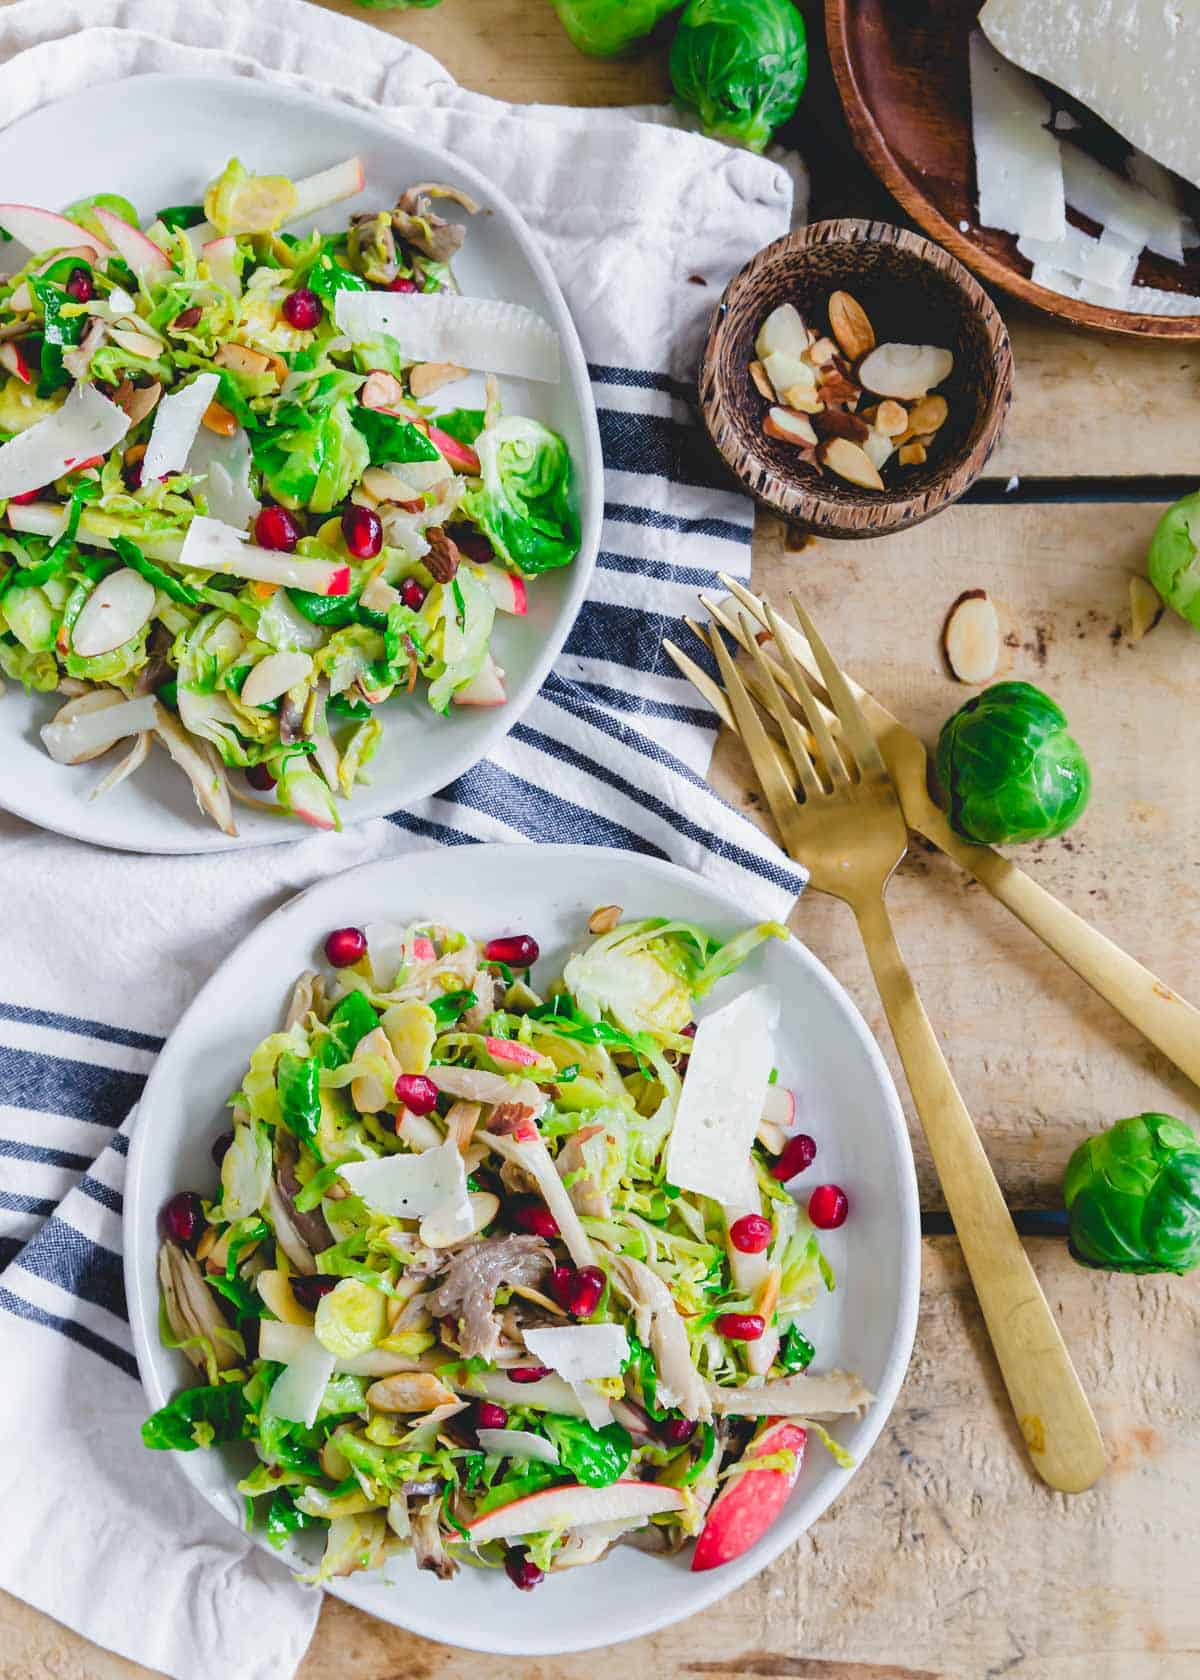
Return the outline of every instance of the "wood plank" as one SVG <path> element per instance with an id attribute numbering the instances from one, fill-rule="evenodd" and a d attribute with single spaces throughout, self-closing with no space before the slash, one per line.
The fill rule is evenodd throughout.
<path id="1" fill-rule="evenodd" d="M 1112 1471 L 1093 1492 L 1073 1499 L 1051 1493 L 1028 1472 L 955 1241 L 926 1240 L 918 1350 L 892 1418 L 855 1482 L 838 1504 L 758 1579 L 702 1616 L 619 1650 L 621 1672 L 646 1680 L 983 1680 L 1013 1670 L 1030 1680 L 1184 1680 L 1200 1647 L 1200 1600 L 1194 1592 L 1194 1560 L 1200 1539 L 1200 1462 L 1193 1448 L 1200 1420 L 1195 1349 L 1200 1338 L 1200 1293 L 1195 1280 L 1114 1278 L 1074 1266 L 1059 1242 L 1034 1241 L 1029 1249 L 1095 1402 L 1112 1456 Z M 594 1680 L 600 1664 L 595 1654 L 498 1665 L 496 1659 L 426 1643 L 329 1599 L 299 1680 L 395 1680 Z M 0 1597 L 0 1674 L 7 1680 L 143 1680 L 149 1671 L 108 1655 L 11 1598 Z"/>
<path id="2" fill-rule="evenodd" d="M 957 507 L 908 533 L 860 544 L 814 543 L 798 554 L 787 552 L 779 524 L 764 525 L 755 563 L 755 582 L 778 600 L 797 588 L 847 667 L 933 746 L 942 721 L 972 693 L 949 677 L 938 643 L 945 612 L 962 591 L 985 586 L 1010 616 L 1015 641 L 1008 675 L 1034 682 L 1060 700 L 1089 756 L 1095 780 L 1092 804 L 1078 828 L 1059 839 L 1020 848 L 1020 861 L 1038 879 L 1192 1000 L 1200 996 L 1200 893 L 1196 879 L 1196 835 L 1200 830 L 1200 764 L 1189 750 L 1173 750 L 1200 702 L 1200 676 L 1192 630 L 1171 613 L 1136 647 L 1128 642 L 1128 577 L 1142 567 L 1145 543 L 1159 513 L 1153 505 Z M 889 893 L 899 937 L 1010 1202 L 1016 1207 L 1059 1207 L 1062 1170 L 1077 1140 L 1123 1115 L 1158 1108 L 1197 1120 L 1196 1090 L 994 901 L 941 857 L 915 846 Z M 849 988 L 886 1049 L 901 1089 L 903 1083 L 856 931 L 845 908 L 815 894 L 805 899 L 792 925 Z M 735 742 L 720 744 L 713 770 L 723 796 L 761 818 L 752 773 Z M 942 1206 L 923 1144 L 917 1142 L 923 1205 Z"/>

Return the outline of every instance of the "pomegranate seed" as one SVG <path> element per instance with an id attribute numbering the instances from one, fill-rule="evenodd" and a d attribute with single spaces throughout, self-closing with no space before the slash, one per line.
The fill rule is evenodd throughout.
<path id="1" fill-rule="evenodd" d="M 693 1436 L 698 1426 L 696 1421 L 685 1418 L 669 1418 L 659 1425 L 659 1436 L 670 1445 L 685 1445 Z"/>
<path id="2" fill-rule="evenodd" d="M 513 1584 L 521 1591 L 532 1591 L 544 1578 L 544 1573 L 527 1554 L 511 1549 L 506 1555 L 505 1570 Z"/>
<path id="3" fill-rule="evenodd" d="M 211 1155 L 214 1162 L 219 1168 L 233 1140 L 233 1131 L 226 1131 L 215 1139 L 211 1148 Z"/>
<path id="4" fill-rule="evenodd" d="M 487 961 L 502 963 L 515 968 L 528 968 L 538 961 L 540 950 L 538 942 L 528 935 L 521 934 L 494 938 L 485 945 L 484 954 Z"/>
<path id="5" fill-rule="evenodd" d="M 572 1315 L 577 1318 L 588 1318 L 595 1310 L 603 1293 L 606 1281 L 604 1273 L 596 1266 L 585 1266 L 577 1271 L 570 1279 L 567 1290 L 565 1304 Z"/>
<path id="6" fill-rule="evenodd" d="M 267 792 L 272 790 L 276 785 L 276 779 L 266 764 L 257 764 L 247 768 L 245 773 L 248 784 L 258 791 Z"/>
<path id="7" fill-rule="evenodd" d="M 185 1247 L 190 1247 L 199 1237 L 204 1225 L 204 1218 L 200 1196 L 194 1192 L 184 1191 L 175 1195 L 164 1204 L 161 1213 L 161 1227 L 165 1237 Z"/>
<path id="8" fill-rule="evenodd" d="M 549 1279 L 549 1292 L 554 1299 L 565 1308 L 568 1303 L 568 1296 L 573 1275 L 571 1267 L 567 1265 L 559 1265 L 554 1267 Z"/>
<path id="9" fill-rule="evenodd" d="M 512 1220 L 518 1229 L 546 1240 L 557 1238 L 561 1232 L 556 1218 L 544 1204 L 534 1201 L 528 1201 L 519 1204 L 513 1211 Z"/>
<path id="10" fill-rule="evenodd" d="M 129 491 L 134 492 L 141 488 L 143 481 L 143 463 L 141 458 L 125 464 L 122 469 L 122 477 L 126 487 Z"/>
<path id="11" fill-rule="evenodd" d="M 506 1374 L 511 1381 L 521 1384 L 529 1384 L 537 1382 L 551 1374 L 549 1367 L 539 1366 L 509 1368 Z"/>
<path id="12" fill-rule="evenodd" d="M 417 289 L 416 281 L 408 277 L 399 276 L 383 288 L 392 292 L 401 293 L 415 293 Z"/>
<path id="13" fill-rule="evenodd" d="M 400 586 L 400 593 L 403 604 L 412 611 L 417 611 L 423 604 L 426 598 L 426 591 L 414 577 L 408 577 L 403 580 Z"/>
<path id="14" fill-rule="evenodd" d="M 691 1039 L 695 1038 L 697 1030 L 697 1023 L 690 1022 L 682 1029 L 681 1036 Z"/>
<path id="15" fill-rule="evenodd" d="M 316 327 L 321 319 L 323 311 L 321 301 L 315 292 L 306 287 L 300 287 L 288 294 L 282 305 L 282 314 L 289 325 L 298 330 L 308 331 Z"/>
<path id="16" fill-rule="evenodd" d="M 806 1134 L 801 1133 L 794 1136 L 788 1141 L 779 1157 L 770 1168 L 771 1175 L 780 1182 L 786 1182 L 808 1168 L 815 1157 L 817 1150 L 815 1140 Z"/>
<path id="17" fill-rule="evenodd" d="M 295 550 L 302 533 L 298 523 L 291 511 L 278 506 L 268 506 L 261 510 L 255 521 L 255 537 L 258 545 L 265 549 L 290 553 Z"/>
<path id="18" fill-rule="evenodd" d="M 344 541 L 351 554 L 360 559 L 369 559 L 378 555 L 383 545 L 383 528 L 379 515 L 372 509 L 353 503 L 343 514 L 341 523 Z"/>
<path id="19" fill-rule="evenodd" d="M 334 1276 L 316 1274 L 314 1275 L 292 1275 L 289 1281 L 292 1292 L 297 1302 L 308 1311 L 315 1311 L 320 1299 L 335 1288 L 339 1280 Z"/>
<path id="20" fill-rule="evenodd" d="M 92 277 L 88 269 L 78 266 L 72 270 L 66 282 L 65 291 L 75 302 L 86 303 L 94 298 L 94 287 Z"/>
<path id="21" fill-rule="evenodd" d="M 746 1214 L 735 1221 L 730 1228 L 729 1235 L 733 1246 L 740 1252 L 750 1254 L 761 1253 L 768 1247 L 772 1239 L 773 1227 L 770 1219 L 762 1215 Z"/>
<path id="22" fill-rule="evenodd" d="M 486 1401 L 479 1401 L 476 1407 L 475 1424 L 476 1428 L 497 1429 L 502 1429 L 506 1427 L 508 1420 L 508 1413 L 504 1408 L 494 1403 Z"/>
<path id="23" fill-rule="evenodd" d="M 439 1089 L 432 1079 L 424 1075 L 410 1075 L 400 1074 L 395 1081 L 395 1097 L 415 1116 L 426 1116 L 435 1108 L 439 1094 Z"/>
<path id="24" fill-rule="evenodd" d="M 37 501 L 46 494 L 46 486 L 31 491 L 7 497 L 8 502 L 13 505 L 26 505 Z"/>
<path id="25" fill-rule="evenodd" d="M 728 1339 L 738 1341 L 756 1341 L 763 1335 L 765 1328 L 765 1320 L 761 1315 L 745 1313 L 726 1313 L 716 1317 L 715 1327 L 718 1333 Z"/>
<path id="26" fill-rule="evenodd" d="M 844 1191 L 836 1185 L 829 1184 L 816 1187 L 813 1191 L 808 1203 L 808 1215 L 813 1225 L 820 1229 L 832 1229 L 840 1227 L 846 1220 L 848 1213 L 848 1199 Z"/>
<path id="27" fill-rule="evenodd" d="M 345 927 L 332 931 L 327 937 L 324 947 L 326 957 L 332 966 L 339 968 L 351 966 L 361 960 L 367 954 L 367 940 L 362 930 L 354 927 Z"/>

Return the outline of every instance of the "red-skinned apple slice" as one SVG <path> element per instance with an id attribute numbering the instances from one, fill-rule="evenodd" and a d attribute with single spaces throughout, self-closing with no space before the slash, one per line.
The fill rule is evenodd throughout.
<path id="1" fill-rule="evenodd" d="M 430 422 L 424 427 L 430 440 L 446 461 L 458 471 L 473 476 L 480 476 L 480 459 L 474 449 Z"/>
<path id="2" fill-rule="evenodd" d="M 212 281 L 235 297 L 241 297 L 240 276 L 236 265 L 237 245 L 233 235 L 213 239 L 202 245 L 200 254 L 207 266 Z"/>
<path id="3" fill-rule="evenodd" d="M 33 380 L 33 368 L 24 353 L 20 343 L 10 342 L 0 346 L 0 366 L 10 373 L 23 383 L 28 384 Z"/>
<path id="4" fill-rule="evenodd" d="M 363 190 L 365 175 L 362 160 L 356 156 L 318 173 L 295 182 L 296 202 L 287 219 L 290 224 L 354 195 Z"/>
<path id="5" fill-rule="evenodd" d="M 527 586 L 523 577 L 504 571 L 498 566 L 488 565 L 479 573 L 495 600 L 498 610 L 518 616 L 525 616 L 528 612 Z"/>
<path id="6" fill-rule="evenodd" d="M 65 217 L 36 207 L 17 204 L 0 204 L 0 224 L 17 242 L 36 255 L 71 248 L 87 248 L 98 258 L 107 258 L 113 254 L 103 240 Z"/>
<path id="7" fill-rule="evenodd" d="M 139 278 L 164 279 L 173 273 L 171 264 L 165 252 L 136 228 L 110 210 L 97 207 L 95 216 L 112 247 Z"/>
<path id="8" fill-rule="evenodd" d="M 504 704 L 507 699 L 502 673 L 489 653 L 477 675 L 453 696 L 454 703 L 461 706 L 492 707 Z"/>
<path id="9" fill-rule="evenodd" d="M 705 1571 L 728 1563 L 752 1547 L 779 1516 L 799 1475 L 808 1436 L 803 1428 L 791 1421 L 768 1422 L 746 1449 L 742 1462 L 788 1450 L 794 1454 L 794 1465 L 790 1472 L 778 1469 L 744 1471 L 726 1484 L 711 1505 L 693 1554 L 691 1568 L 693 1572 Z"/>
<path id="10" fill-rule="evenodd" d="M 567 1527 L 576 1528 L 602 1522 L 642 1519 L 683 1508 L 684 1498 L 678 1489 L 652 1483 L 620 1480 L 603 1489 L 576 1485 L 549 1489 L 510 1503 L 475 1520 L 467 1528 L 472 1545 Z"/>
<path id="11" fill-rule="evenodd" d="M 767 1122 L 781 1126 L 786 1130 L 790 1128 L 794 1120 L 795 1112 L 795 1099 L 791 1090 L 777 1084 L 768 1087 L 762 1109 L 762 1119 Z"/>

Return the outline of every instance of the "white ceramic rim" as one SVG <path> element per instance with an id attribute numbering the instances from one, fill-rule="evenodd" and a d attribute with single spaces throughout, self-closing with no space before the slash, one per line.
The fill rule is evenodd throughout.
<path id="1" fill-rule="evenodd" d="M 471 165 L 444 148 L 419 138 L 415 143 L 439 158 L 462 186 L 506 221 L 511 235 L 540 282 L 561 347 L 563 380 L 575 398 L 583 440 L 583 461 L 576 461 L 581 505 L 581 542 L 562 610 L 558 633 L 548 639 L 505 705 L 479 720 L 471 746 L 454 748 L 451 741 L 437 767 L 409 783 L 400 794 L 364 784 L 338 806 L 346 829 L 406 808 L 435 793 L 485 759 L 518 722 L 539 691 L 566 642 L 588 591 L 600 543 L 604 500 L 604 470 L 596 406 L 581 341 L 554 272 L 518 209 L 507 195 Z M 283 818 L 250 835 L 226 836 L 197 811 L 195 844 L 182 840 L 139 845 L 110 837 L 98 841 L 85 823 L 86 803 L 48 810 L 36 800 L 26 803 L 10 777 L 0 777 L 0 806 L 41 828 L 108 849 L 151 855 L 189 855 L 242 850 L 301 841 L 314 831 L 296 820 Z M 153 73 L 135 78 L 138 85 L 178 86 L 190 96 L 224 85 L 274 103 L 322 113 L 329 103 L 311 95 L 238 77 Z M 372 127 L 383 140 L 402 144 L 405 137 L 370 111 L 338 106 L 338 114 Z M 27 114 L 36 118 L 51 110 L 65 110 L 113 84 L 97 83 Z M 6 135 L 19 130 L 25 117 L 4 129 Z"/>
<path id="2" fill-rule="evenodd" d="M 921 1222 L 916 1177 L 907 1125 L 892 1077 L 877 1043 L 846 989 L 797 937 L 788 938 L 789 953 L 832 998 L 878 1081 L 896 1159 L 902 1166 L 895 1183 L 901 1255 L 897 1289 L 902 1303 L 885 1368 L 856 1446 L 855 1467 L 830 1478 L 821 1490 L 792 1501 L 770 1531 L 747 1555 L 711 1572 L 683 1610 L 671 1608 L 671 1594 L 664 1594 L 665 1608 L 648 1610 L 618 1630 L 548 1647 L 535 1642 L 504 1640 L 486 1644 L 456 1637 L 452 1624 L 434 1634 L 396 1617 L 381 1618 L 425 1638 L 494 1655 L 543 1657 L 605 1647 L 653 1633 L 710 1607 L 766 1567 L 828 1508 L 862 1464 L 890 1416 L 909 1363 L 917 1325 L 921 1268 Z M 147 1328 L 158 1323 L 158 1301 L 147 1302 L 141 1286 L 140 1243 L 146 1230 L 154 1241 L 153 1217 L 146 1227 L 140 1191 L 141 1163 L 149 1131 L 140 1124 L 133 1130 L 124 1197 L 124 1278 L 132 1337 L 143 1388 L 153 1410 L 165 1404 L 170 1394 L 158 1383 Z M 412 860 L 390 858 L 368 863 L 314 884 L 268 916 L 223 961 L 191 1003 L 178 1025 L 205 1011 L 210 997 L 225 991 L 227 971 L 256 944 L 270 945 L 273 927 L 303 901 L 374 872 L 384 877 Z M 578 860 L 581 867 L 600 853 L 661 881 L 665 898 L 676 883 L 708 894 L 728 916 L 744 918 L 744 910 L 722 888 L 674 864 L 610 849 L 575 844 L 536 847 L 537 852 Z M 469 859 L 478 869 L 501 868 L 511 845 L 484 844 L 470 848 Z M 144 1088 L 140 1106 L 149 1113 L 171 1041 L 169 1037 Z M 324 1589 L 361 1607 L 351 1590 L 335 1580 Z M 252 1537 L 266 1550 L 262 1536 Z"/>

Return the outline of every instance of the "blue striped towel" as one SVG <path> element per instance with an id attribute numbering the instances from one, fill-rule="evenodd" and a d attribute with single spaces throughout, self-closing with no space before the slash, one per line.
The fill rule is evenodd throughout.
<path id="1" fill-rule="evenodd" d="M 137 1438 L 145 1408 L 133 1358 L 121 1277 L 121 1206 L 130 1115 L 162 1039 L 214 965 L 264 913 L 316 879 L 383 854 L 479 840 L 582 841 L 667 857 L 727 883 L 751 913 L 784 914 L 804 879 L 757 829 L 723 805 L 704 786 L 716 722 L 661 653 L 663 635 L 688 640 L 681 618 L 720 569 L 748 577 L 752 510 L 745 498 L 719 485 L 688 398 L 705 317 L 731 272 L 788 226 L 792 184 L 778 166 L 624 114 L 507 107 L 460 90 L 437 63 L 399 40 L 294 0 L 82 0 L 55 6 L 26 0 L 0 13 L 0 121 L 91 83 L 152 70 L 249 74 L 368 105 L 465 156 L 520 203 L 551 258 L 583 337 L 599 411 L 607 477 L 602 548 L 590 596 L 544 689 L 494 756 L 418 807 L 333 835 L 239 854 L 166 859 L 97 852 L 0 815 L 5 941 L 0 960 L 0 1431 L 12 1445 L 5 1477 L 11 1520 L 0 1525 L 0 1585 L 123 1655 L 175 1676 L 278 1680 L 293 1673 L 310 1638 L 320 1599 L 213 1514 L 166 1460 L 146 1457 Z"/>

